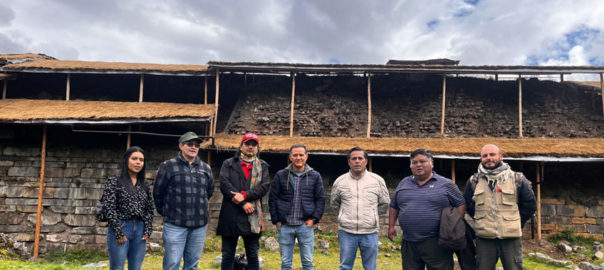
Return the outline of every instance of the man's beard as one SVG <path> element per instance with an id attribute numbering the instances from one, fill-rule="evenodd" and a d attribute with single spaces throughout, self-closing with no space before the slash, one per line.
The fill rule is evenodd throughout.
<path id="1" fill-rule="evenodd" d="M 502 162 L 500 161 L 498 162 L 493 166 L 492 167 L 488 167 L 483 164 L 484 168 L 490 170 L 496 169 L 497 168 L 501 166 L 502 164 Z"/>

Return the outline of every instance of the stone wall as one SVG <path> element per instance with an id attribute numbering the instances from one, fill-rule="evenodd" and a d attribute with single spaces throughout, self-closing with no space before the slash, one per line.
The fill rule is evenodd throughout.
<path id="1" fill-rule="evenodd" d="M 604 235 L 604 200 L 599 200 L 597 205 L 589 206 L 580 205 L 568 199 L 546 198 L 542 198 L 542 233 L 545 235 L 565 230 L 571 230 L 580 235 L 587 236 L 594 236 L 601 239 Z"/>
<path id="2" fill-rule="evenodd" d="M 442 76 L 417 74 L 412 75 L 383 75 L 372 77 L 372 123 L 371 132 L 373 137 L 440 137 L 442 94 Z M 367 115 L 367 79 L 355 76 L 321 77 L 298 76 L 296 80 L 296 91 L 294 111 L 294 135 L 305 136 L 357 137 L 366 135 Z M 604 137 L 602 105 L 596 88 L 569 83 L 523 79 L 523 135 L 527 137 Z M 518 137 L 518 82 L 462 77 L 448 77 L 447 82 L 445 121 L 445 135 L 451 137 Z M 263 135 L 288 135 L 290 122 L 291 84 L 264 80 L 246 85 L 244 91 L 233 97 L 239 97 L 229 117 L 218 121 L 227 121 L 224 131 L 233 134 L 241 134 L 247 131 L 254 131 Z"/>
<path id="3" fill-rule="evenodd" d="M 104 223 L 97 222 L 92 214 L 93 207 L 100 197 L 107 177 L 117 173 L 123 149 L 119 147 L 91 148 L 59 146 L 51 144 L 47 150 L 43 207 L 40 241 L 40 254 L 46 253 L 50 250 L 71 250 L 83 248 L 104 250 L 106 246 L 106 227 Z M 15 240 L 24 244 L 30 255 L 34 240 L 40 165 L 40 147 L 17 143 L 1 143 L 0 148 L 0 232 L 7 234 Z M 589 234 L 601 237 L 604 230 L 604 200 L 599 200 L 595 206 L 582 206 L 569 199 L 565 200 L 544 196 L 542 209 L 543 213 L 543 231 L 544 235 L 565 229 L 572 229 L 579 234 Z M 151 184 L 160 162 L 173 156 L 176 152 L 174 147 L 142 146 L 146 151 L 147 181 Z M 332 233 L 337 231 L 337 211 L 329 206 L 330 183 L 326 181 L 326 211 L 322 221 L 316 226 L 319 231 Z M 220 209 L 222 197 L 216 181 L 216 190 L 210 202 L 211 216 L 208 233 L 214 234 Z M 162 217 L 156 216 L 154 220 L 154 230 L 149 243 L 161 243 Z M 218 181 L 220 164 L 227 155 L 212 157 L 215 180 Z M 267 203 L 268 198 L 264 197 L 265 222 L 267 231 L 274 232 L 275 228 L 270 221 Z M 385 237 L 388 221 L 387 214 L 383 213 L 380 219 L 381 235 Z M 549 182 L 541 189 L 546 191 L 556 185 L 555 178 L 548 175 Z M 525 228 L 525 237 L 530 237 L 530 225 Z M 391 195 L 396 183 L 389 185 Z M 276 161 L 274 166 L 279 167 Z M 205 158 L 205 153 L 200 156 Z"/>

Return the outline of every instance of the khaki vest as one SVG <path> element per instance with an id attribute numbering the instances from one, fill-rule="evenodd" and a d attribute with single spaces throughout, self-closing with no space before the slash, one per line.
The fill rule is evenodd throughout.
<path id="1" fill-rule="evenodd" d="M 478 237 L 492 239 L 517 238 L 522 236 L 521 221 L 517 201 L 517 189 L 515 181 L 515 173 L 511 170 L 507 170 L 501 174 L 497 181 L 494 191 L 489 188 L 486 176 L 482 175 L 478 175 L 478 182 L 474 191 L 473 200 L 475 203 L 474 226 L 473 227 Z"/>

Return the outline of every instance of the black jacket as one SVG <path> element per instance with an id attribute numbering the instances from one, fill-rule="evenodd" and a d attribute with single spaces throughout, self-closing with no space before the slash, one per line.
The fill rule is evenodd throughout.
<path id="1" fill-rule="evenodd" d="M 268 165 L 265 161 L 261 160 L 262 170 L 262 174 L 261 183 L 252 189 L 250 189 L 250 181 L 245 177 L 238 154 L 237 155 L 224 161 L 221 168 L 219 177 L 220 181 L 220 187 L 223 197 L 217 229 L 217 235 L 226 236 L 232 236 L 247 235 L 251 234 L 250 225 L 247 215 L 242 208 L 243 204 L 260 199 L 269 191 L 270 185 L 270 181 Z M 245 201 L 238 205 L 232 202 L 233 195 L 230 191 L 237 192 L 246 191 L 247 197 Z"/>
<path id="2" fill-rule="evenodd" d="M 314 223 L 319 223 L 325 208 L 325 198 L 324 189 L 321 176 L 317 171 L 311 169 L 303 175 L 300 184 L 300 193 L 303 216 L 305 220 L 313 219 Z M 285 168 L 276 173 L 271 187 L 269 199 L 269 209 L 271 216 L 271 221 L 274 225 L 278 222 L 286 223 L 286 218 L 292 206 L 292 202 L 294 197 L 294 191 L 293 186 L 287 178 L 289 169 Z"/>

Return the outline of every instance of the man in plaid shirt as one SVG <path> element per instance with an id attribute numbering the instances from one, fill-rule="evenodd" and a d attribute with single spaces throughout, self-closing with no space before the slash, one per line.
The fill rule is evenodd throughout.
<path id="1" fill-rule="evenodd" d="M 203 250 L 206 236 L 206 230 L 209 217 L 208 206 L 208 201 L 214 191 L 213 178 L 210 166 L 197 157 L 201 140 L 194 132 L 187 132 L 180 137 L 178 146 L 180 151 L 177 156 L 164 162 L 160 165 L 153 189 L 154 202 L 157 210 L 163 217 L 163 238 L 165 251 L 163 261 L 163 269 L 178 269 L 184 256 L 183 270 L 196 269 Z"/>

